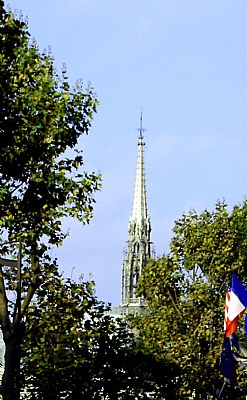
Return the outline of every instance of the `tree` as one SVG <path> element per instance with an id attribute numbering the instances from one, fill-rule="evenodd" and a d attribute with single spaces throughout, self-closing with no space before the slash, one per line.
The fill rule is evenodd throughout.
<path id="1" fill-rule="evenodd" d="M 192 211 L 175 222 L 170 248 L 171 252 L 156 260 L 152 260 L 143 270 L 143 276 L 140 282 L 139 293 L 146 296 L 149 306 L 150 312 L 136 321 L 139 329 L 140 339 L 144 347 L 156 357 L 165 360 L 169 359 L 175 362 L 180 366 L 182 371 L 181 376 L 177 378 L 179 386 L 177 397 L 186 399 L 192 396 L 198 399 L 205 399 L 206 393 L 214 395 L 221 386 L 223 378 L 220 373 L 219 366 L 223 340 L 223 326 L 226 283 L 231 284 L 231 268 L 237 272 L 243 282 L 247 283 L 247 204 L 245 200 L 242 205 L 236 206 L 229 213 L 224 202 L 217 203 L 215 211 L 211 212 L 206 210 L 200 214 Z M 239 370 L 239 383 L 244 385 Z"/>
<path id="2" fill-rule="evenodd" d="M 0 1 L 0 145 L 0 218 L 1 256 L 10 259 L 17 259 L 19 242 L 22 248 L 22 269 L 26 268 L 25 277 L 26 281 L 20 297 L 20 269 L 17 264 L 6 262 L 4 267 L 0 264 L 0 323 L 6 348 L 5 361 L 5 371 L 2 384 L 2 392 L 4 399 L 18 399 L 18 350 L 20 342 L 20 324 L 39 284 L 42 262 L 48 262 L 47 253 L 51 245 L 60 245 L 66 236 L 62 228 L 62 218 L 69 216 L 87 223 L 92 215 L 94 199 L 93 194 L 100 186 L 100 177 L 93 173 L 82 173 L 83 158 L 78 145 L 78 140 L 82 134 L 88 133 L 93 115 L 96 110 L 97 102 L 92 88 L 83 89 L 82 82 L 77 82 L 75 87 L 70 87 L 65 68 L 60 78 L 54 67 L 53 60 L 49 54 L 41 54 L 35 42 L 30 42 L 28 28 L 23 21 L 5 10 L 3 1 Z M 16 297 L 9 297 L 9 291 L 16 293 Z M 21 308 L 17 303 L 21 299 Z"/>
<path id="3" fill-rule="evenodd" d="M 53 269 L 49 264 L 47 269 L 43 274 L 43 281 L 37 290 L 36 294 L 31 306 L 26 315 L 26 334 L 23 341 L 22 350 L 22 385 L 29 394 L 33 394 L 35 399 L 77 399 L 79 394 L 83 394 L 85 398 L 94 398 L 92 388 L 94 377 L 94 370 L 93 365 L 95 342 L 97 342 L 105 309 L 104 305 L 96 300 L 93 289 L 93 282 L 74 282 L 70 279 L 63 279 L 54 263 Z"/>
<path id="4" fill-rule="evenodd" d="M 129 324 L 124 320 L 112 318 L 106 311 L 110 309 L 95 298 L 93 282 L 74 282 L 70 279 L 65 279 L 58 273 L 55 264 L 53 270 L 49 264 L 47 269 L 43 274 L 43 282 L 38 289 L 32 305 L 26 316 L 26 333 L 22 347 L 22 369 L 23 385 L 26 389 L 26 396 L 37 400 L 82 399 L 90 400 L 95 399 L 99 400 L 106 399 L 116 400 L 123 399 L 145 399 L 147 392 L 166 393 L 168 386 L 170 394 L 173 385 L 164 379 L 170 375 L 172 365 L 160 365 L 153 357 L 143 353 L 130 329 Z"/>

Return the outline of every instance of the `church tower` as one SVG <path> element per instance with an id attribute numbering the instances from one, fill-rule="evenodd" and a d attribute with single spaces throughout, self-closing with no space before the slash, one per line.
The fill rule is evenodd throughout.
<path id="1" fill-rule="evenodd" d="M 146 187 L 145 177 L 144 154 L 144 130 L 142 126 L 142 116 L 141 114 L 138 143 L 138 151 L 137 166 L 135 188 L 133 208 L 132 215 L 129 222 L 128 235 L 127 250 L 124 256 L 122 270 L 122 306 L 139 306 L 144 305 L 145 301 L 143 298 L 137 298 L 135 291 L 138 280 L 142 273 L 142 269 L 149 259 L 151 255 L 151 243 L 150 239 L 151 229 L 151 225 L 147 210 Z"/>

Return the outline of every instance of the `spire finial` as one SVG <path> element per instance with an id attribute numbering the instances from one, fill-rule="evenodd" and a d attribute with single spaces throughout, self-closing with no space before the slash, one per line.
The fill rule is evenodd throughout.
<path id="1" fill-rule="evenodd" d="M 140 128 L 138 128 L 138 129 L 140 136 L 138 137 L 143 138 L 143 133 L 147 130 L 143 128 L 142 125 L 142 113 L 143 109 L 141 107 L 140 120 Z"/>

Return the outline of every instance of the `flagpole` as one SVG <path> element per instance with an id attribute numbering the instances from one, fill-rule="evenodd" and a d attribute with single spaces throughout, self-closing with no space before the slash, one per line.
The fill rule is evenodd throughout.
<path id="1" fill-rule="evenodd" d="M 221 397 L 221 395 L 224 389 L 226 384 L 226 380 L 224 380 L 222 387 L 217 398 L 220 399 Z"/>

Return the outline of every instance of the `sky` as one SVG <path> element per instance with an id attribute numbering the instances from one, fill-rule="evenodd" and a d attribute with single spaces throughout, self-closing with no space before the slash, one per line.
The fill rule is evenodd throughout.
<path id="1" fill-rule="evenodd" d="M 81 144 L 84 153 L 85 171 L 101 172 L 103 180 L 102 190 L 96 196 L 94 215 L 89 225 L 84 226 L 75 221 L 65 220 L 65 227 L 71 233 L 60 249 L 54 249 L 52 254 L 58 258 L 60 267 L 64 274 L 77 280 L 81 275 L 96 282 L 96 293 L 99 299 L 117 306 L 121 300 L 121 278 L 122 258 L 128 237 L 128 223 L 132 212 L 137 158 L 138 131 L 141 108 L 143 113 L 143 126 L 145 130 L 145 161 L 148 211 L 152 226 L 151 237 L 158 257 L 168 251 L 174 222 L 191 209 L 201 212 L 205 209 L 212 211 L 218 200 L 225 200 L 230 209 L 244 200 L 247 193 L 246 179 L 247 169 L 247 2 L 243 0 L 24 0 L 11 0 L 7 3 L 12 10 L 20 10 L 28 19 L 30 35 L 35 38 L 41 50 L 50 48 L 59 72 L 66 63 L 70 83 L 74 84 L 77 79 L 82 79 L 87 87 L 88 81 L 95 88 L 100 104 L 88 136 L 82 137 Z"/>

